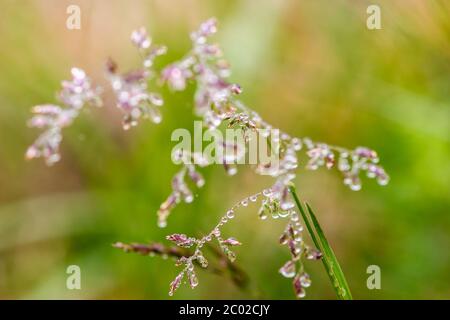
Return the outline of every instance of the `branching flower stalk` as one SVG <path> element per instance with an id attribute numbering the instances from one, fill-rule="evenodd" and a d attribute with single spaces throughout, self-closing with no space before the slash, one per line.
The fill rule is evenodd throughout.
<path id="1" fill-rule="evenodd" d="M 195 272 L 194 262 L 198 262 L 201 267 L 206 268 L 209 264 L 202 250 L 205 245 L 213 241 L 217 241 L 219 246 L 231 262 L 234 262 L 236 258 L 235 252 L 231 250 L 231 247 L 242 245 L 239 241 L 232 237 L 225 239 L 222 237 L 221 228 L 227 223 L 234 219 L 240 207 L 247 207 L 250 203 L 255 203 L 259 200 L 263 208 L 265 203 L 272 195 L 272 189 L 266 189 L 261 192 L 252 195 L 240 201 L 230 208 L 215 227 L 207 234 L 199 239 L 182 234 L 174 234 L 167 236 L 167 240 L 171 241 L 181 248 L 188 248 L 193 247 L 193 254 L 188 257 L 183 256 L 177 261 L 176 265 L 183 266 L 181 271 L 170 285 L 169 295 L 173 295 L 174 291 L 179 287 L 185 277 L 186 277 L 191 288 L 195 288 L 198 284 L 198 280 Z M 291 258 L 280 268 L 279 272 L 286 278 L 293 278 L 293 286 L 297 297 L 301 298 L 305 296 L 305 288 L 309 287 L 311 283 L 309 276 L 304 269 L 303 260 L 321 260 L 322 254 L 317 250 L 309 247 L 305 242 L 302 235 L 303 227 L 300 222 L 298 213 L 294 210 L 286 211 L 272 211 L 270 216 L 274 219 L 283 218 L 288 218 L 288 222 L 286 228 L 280 237 L 280 244 L 287 246 L 290 252 Z"/>
<path id="2" fill-rule="evenodd" d="M 202 250 L 206 243 L 209 243 L 216 240 L 223 251 L 231 262 L 235 261 L 236 257 L 235 253 L 230 248 L 230 247 L 242 245 L 239 241 L 234 238 L 223 239 L 220 228 L 235 217 L 235 211 L 242 206 L 248 206 L 248 200 L 246 199 L 236 204 L 228 210 L 228 212 L 221 218 L 219 223 L 215 226 L 211 232 L 199 239 L 193 237 L 189 237 L 184 234 L 174 234 L 167 236 L 167 240 L 174 242 L 177 246 L 184 247 L 194 247 L 194 254 L 188 257 L 183 257 L 177 261 L 177 265 L 182 265 L 183 267 L 181 271 L 170 285 L 169 295 L 173 295 L 174 291 L 179 287 L 186 274 L 190 287 L 195 288 L 198 284 L 198 280 L 194 268 L 194 261 L 197 261 L 205 269 L 208 265 L 208 261 L 204 256 Z M 256 201 L 261 194 L 260 192 L 250 197 L 252 202 Z"/>
<path id="3" fill-rule="evenodd" d="M 196 85 L 196 91 L 194 101 L 195 113 L 200 116 L 209 130 L 216 130 L 223 122 L 229 127 L 238 127 L 244 136 L 250 130 L 258 129 L 269 134 L 274 127 L 262 119 L 260 115 L 246 106 L 235 97 L 243 91 L 239 85 L 227 82 L 227 78 L 231 73 L 229 65 L 223 58 L 222 52 L 218 44 L 209 44 L 208 39 L 217 32 L 217 23 L 214 18 L 208 20 L 201 25 L 198 31 L 191 33 L 193 48 L 183 59 L 168 66 L 162 72 L 162 78 L 172 90 L 178 91 L 186 89 L 188 81 L 194 81 Z M 297 153 L 305 147 L 309 160 L 305 168 L 315 170 L 324 166 L 328 169 L 335 167 L 344 175 L 344 184 L 356 191 L 361 189 L 360 173 L 365 171 L 369 178 L 376 178 L 380 185 L 386 185 L 390 179 L 382 167 L 378 165 L 379 159 L 376 152 L 365 147 L 359 147 L 353 150 L 314 141 L 308 138 L 293 137 L 278 129 L 280 133 L 279 146 L 280 163 L 276 165 L 272 163 L 261 163 L 254 168 L 255 172 L 262 175 L 271 175 L 277 179 L 273 187 L 274 196 L 266 202 L 267 206 L 276 205 L 273 201 L 279 201 L 282 210 L 287 210 L 294 207 L 294 203 L 289 199 L 287 185 L 295 178 L 298 165 Z M 176 196 L 178 184 L 174 184 L 173 192 L 163 204 L 158 212 L 158 222 L 159 226 L 165 226 L 170 210 L 174 208 L 181 198 Z M 228 174 L 232 175 L 236 173 L 235 161 L 243 156 L 242 152 L 235 157 L 223 162 Z M 234 142 L 228 142 L 233 144 L 230 148 L 243 149 Z M 191 202 L 192 197 L 186 197 L 184 202 Z M 212 164 L 204 161 L 201 166 L 206 166 Z M 191 194 L 189 190 L 185 189 L 186 193 Z M 218 144 L 224 143 L 218 140 Z"/>
<path id="4" fill-rule="evenodd" d="M 248 198 L 231 208 L 212 231 L 201 239 L 190 238 L 183 234 L 172 235 L 167 238 L 181 246 L 196 245 L 195 253 L 191 257 L 182 259 L 177 263 L 184 267 L 171 284 L 169 294 L 172 295 L 186 276 L 191 287 L 194 288 L 199 284 L 194 271 L 193 261 L 198 260 L 207 265 L 201 249 L 204 243 L 216 239 L 231 261 L 235 261 L 235 253 L 229 249 L 229 245 L 240 245 L 233 237 L 228 241 L 221 238 L 220 227 L 234 216 L 235 209 L 239 206 L 248 204 L 248 199 L 256 201 L 259 196 L 263 195 L 259 215 L 261 219 L 266 219 L 269 215 L 274 218 L 289 217 L 289 221 L 279 243 L 287 245 L 291 254 L 291 259 L 284 264 L 280 271 L 283 276 L 293 279 L 294 292 L 299 299 L 305 296 L 305 290 L 311 283 L 309 275 L 305 272 L 302 258 L 315 259 L 322 258 L 322 253 L 306 245 L 301 234 L 303 228 L 299 222 L 298 213 L 293 209 L 294 205 L 289 193 L 289 187 L 296 176 L 298 165 L 297 153 L 304 145 L 309 159 L 306 168 L 312 171 L 324 166 L 328 169 L 335 167 L 344 175 L 344 184 L 356 191 L 361 189 L 360 173 L 364 170 L 369 178 L 376 178 L 380 185 L 387 185 L 389 178 L 383 168 L 378 165 L 379 160 L 376 151 L 360 146 L 354 150 L 315 142 L 308 138 L 293 137 L 280 130 L 279 153 L 280 161 L 276 166 L 270 163 L 260 164 L 254 169 L 257 174 L 270 175 L 276 178 L 274 186 Z M 243 91 L 239 85 L 230 83 L 225 79 L 231 74 L 228 64 L 223 58 L 219 45 L 211 44 L 207 41 L 217 30 L 216 19 L 210 19 L 202 24 L 198 31 L 191 33 L 193 48 L 181 61 L 172 64 L 163 70 L 162 75 L 164 81 L 175 91 L 184 90 L 188 81 L 194 81 L 197 87 L 194 99 L 195 113 L 201 117 L 209 130 L 215 130 L 224 122 L 230 127 L 238 127 L 247 139 L 246 131 L 258 129 L 270 132 L 274 127 L 263 120 L 261 116 L 247 107 L 235 97 Z M 170 211 L 180 201 L 175 195 L 179 188 L 175 185 L 173 193 L 161 206 L 158 212 L 158 224 L 164 227 Z M 182 185 L 185 193 L 191 194 L 184 181 L 178 180 Z M 236 172 L 235 168 L 227 164 L 226 168 L 232 168 L 231 175 Z M 230 243 L 224 245 L 224 240 Z M 190 197 L 188 203 L 194 198 Z M 204 167 L 210 163 L 204 163 Z"/>
<path id="5" fill-rule="evenodd" d="M 29 159 L 44 157 L 47 165 L 52 165 L 60 160 L 59 146 L 62 140 L 62 129 L 72 124 L 85 105 L 102 106 L 101 94 L 101 87 L 92 87 L 91 80 L 81 68 L 71 68 L 72 81 L 62 81 L 62 89 L 57 96 L 65 108 L 51 104 L 38 105 L 32 108 L 34 115 L 27 124 L 31 127 L 44 128 L 45 130 L 28 149 L 25 156 Z M 117 73 L 117 64 L 110 58 L 106 64 L 106 75 L 117 98 L 117 107 L 124 111 L 123 128 L 126 130 L 136 125 L 139 118 L 149 118 L 155 123 L 161 123 L 161 116 L 159 109 L 163 104 L 163 99 L 159 94 L 148 91 L 147 82 L 155 75 L 152 69 L 154 60 L 158 56 L 167 52 L 164 46 L 153 45 L 151 39 L 143 27 L 131 33 L 131 41 L 138 49 L 143 61 L 141 68 L 121 74 Z"/>

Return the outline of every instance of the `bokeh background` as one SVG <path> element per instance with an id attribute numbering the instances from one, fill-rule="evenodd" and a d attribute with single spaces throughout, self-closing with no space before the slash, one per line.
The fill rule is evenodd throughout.
<path id="1" fill-rule="evenodd" d="M 311 172 L 300 170 L 296 181 L 302 197 L 312 204 L 341 263 L 355 299 L 450 299 L 450 221 L 449 217 L 450 159 L 450 2 L 443 0 L 336 1 L 316 0 L 149 1 L 103 0 L 86 1 L 38 0 L 0 0 L 0 298 L 64 299 L 81 298 L 167 299 L 168 285 L 177 273 L 173 261 L 124 253 L 110 246 L 114 241 L 135 242 L 163 241 L 166 234 L 181 232 L 194 235 L 209 231 L 226 209 L 244 196 L 258 191 L 273 182 L 270 178 L 257 176 L 248 168 L 242 167 L 236 177 L 227 177 L 219 165 L 203 171 L 208 182 L 198 193 L 195 203 L 176 207 L 166 229 L 156 228 L 156 210 L 170 192 L 170 181 L 177 168 L 170 160 L 172 130 L 182 127 L 192 129 L 192 86 L 186 92 L 172 94 L 165 88 L 159 89 L 166 101 L 163 111 L 164 121 L 160 126 L 145 122 L 127 133 L 120 128 L 121 113 L 115 106 L 109 87 L 103 76 L 103 63 L 111 55 L 124 70 L 138 66 L 140 59 L 129 40 L 130 32 L 142 25 L 147 27 L 156 42 L 165 44 L 170 48 L 158 66 L 180 58 L 190 47 L 188 33 L 209 17 L 216 16 L 221 23 L 217 38 L 233 68 L 232 80 L 241 84 L 244 89 L 243 100 L 275 125 L 296 136 L 309 136 L 316 140 L 349 147 L 365 145 L 377 150 L 392 181 L 386 188 L 366 179 L 360 192 L 352 192 L 346 188 L 337 172 L 322 170 Z M 250 284 L 242 291 L 227 278 L 200 271 L 200 284 L 194 291 L 184 285 L 173 298 L 197 299 L 246 298 L 293 299 L 290 281 L 276 272 L 288 257 L 288 251 L 276 242 L 284 226 L 278 222 L 257 220 L 256 206 L 249 206 L 224 230 L 245 244 L 237 250 L 239 266 L 249 274 Z M 86 110 L 73 126 L 65 130 L 61 162 L 49 169 L 40 159 L 26 163 L 23 153 L 39 132 L 26 127 L 30 106 L 53 101 L 61 80 L 68 78 L 71 66 L 83 67 L 95 81 L 105 87 L 106 107 Z M 307 298 L 335 299 L 334 293 L 321 263 L 311 262 L 306 265 L 314 281 Z M 382 30 L 368 30 L 366 26 L 366 7 L 374 2 L 382 8 Z M 66 7 L 71 4 L 78 4 L 82 11 L 82 30 L 66 30 Z M 82 274 L 82 290 L 66 290 L 66 267 L 73 264 L 80 266 Z M 367 290 L 366 267 L 379 264 L 382 274 L 382 290 Z"/>

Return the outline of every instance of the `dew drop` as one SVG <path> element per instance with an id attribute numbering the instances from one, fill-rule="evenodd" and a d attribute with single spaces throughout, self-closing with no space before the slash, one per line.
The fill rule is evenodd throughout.
<path id="1" fill-rule="evenodd" d="M 389 182 L 389 178 L 387 177 L 382 177 L 381 179 L 381 177 L 377 179 L 378 184 L 382 186 L 384 186 L 388 184 Z"/>
<path id="2" fill-rule="evenodd" d="M 152 66 L 153 62 L 151 59 L 145 59 L 143 65 L 144 63 L 144 67 L 149 68 Z"/>
<path id="3" fill-rule="evenodd" d="M 157 225 L 159 226 L 157 227 L 164 228 L 167 226 L 167 222 L 164 220 L 159 220 Z"/>
<path id="4" fill-rule="evenodd" d="M 195 274 L 191 274 L 191 277 L 190 275 L 189 281 L 191 288 L 195 288 L 198 284 L 198 279 Z"/>
<path id="5" fill-rule="evenodd" d="M 231 219 L 235 217 L 235 214 L 233 210 L 229 210 L 226 215 L 227 215 L 228 218 Z"/>
<path id="6" fill-rule="evenodd" d="M 293 203 L 289 201 L 283 201 L 281 204 L 281 209 L 283 210 L 287 210 L 291 209 L 295 206 L 294 203 Z"/>
<path id="7" fill-rule="evenodd" d="M 293 147 L 295 151 L 297 151 L 301 150 L 302 147 L 301 142 L 298 138 L 294 138 L 290 141 L 292 141 Z"/>
<path id="8" fill-rule="evenodd" d="M 292 211 L 290 212 L 291 216 L 291 221 L 296 222 L 299 220 L 299 217 L 297 213 L 295 212 L 297 211 Z"/>
<path id="9" fill-rule="evenodd" d="M 305 273 L 300 276 L 300 282 L 302 286 L 306 288 L 311 286 L 311 280 L 308 274 Z"/>
<path id="10" fill-rule="evenodd" d="M 376 174 L 375 173 L 371 171 L 367 171 L 367 177 L 370 178 L 375 178 Z"/>
<path id="11" fill-rule="evenodd" d="M 233 167 L 231 167 L 227 170 L 227 174 L 231 176 L 235 175 L 237 172 L 237 168 Z"/>
<path id="12" fill-rule="evenodd" d="M 151 118 L 154 123 L 157 124 L 161 123 L 162 119 L 162 116 L 158 114 L 152 114 Z"/>
<path id="13" fill-rule="evenodd" d="M 302 288 L 300 288 L 297 293 L 297 298 L 304 298 L 306 295 L 306 291 Z"/>
<path id="14" fill-rule="evenodd" d="M 281 218 L 285 218 L 289 215 L 289 211 L 281 211 L 280 210 L 279 215 Z"/>
<path id="15" fill-rule="evenodd" d="M 197 179 L 196 185 L 199 189 L 200 188 L 204 186 L 205 184 L 205 180 L 203 179 L 199 179 L 198 181 Z"/>
<path id="16" fill-rule="evenodd" d="M 353 191 L 359 191 L 361 188 L 361 184 L 357 183 L 354 183 L 350 184 L 350 189 Z"/>
<path id="17" fill-rule="evenodd" d="M 284 277 L 289 278 L 293 278 L 295 275 L 296 270 L 295 269 L 295 263 L 292 261 L 288 261 L 283 267 L 279 269 L 279 271 Z"/>

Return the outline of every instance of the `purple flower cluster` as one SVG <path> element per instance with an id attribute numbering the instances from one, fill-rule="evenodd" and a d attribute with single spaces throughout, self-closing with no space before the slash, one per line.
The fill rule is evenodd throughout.
<path id="1" fill-rule="evenodd" d="M 25 158 L 30 159 L 40 157 L 44 157 L 49 166 L 60 160 L 59 147 L 62 137 L 62 128 L 70 125 L 79 114 L 80 110 L 86 105 L 100 106 L 102 102 L 100 96 L 101 91 L 99 87 L 93 88 L 90 80 L 82 69 L 72 68 L 72 81 L 62 81 L 62 89 L 57 96 L 65 108 L 55 105 L 40 105 L 33 108 L 31 112 L 35 114 L 29 122 L 30 127 L 44 128 L 45 130 L 28 149 Z M 163 104 L 163 99 L 159 94 L 147 91 L 147 82 L 153 75 L 152 70 L 153 62 L 156 57 L 165 53 L 166 47 L 153 45 L 150 38 L 144 28 L 132 32 L 131 39 L 132 43 L 137 47 L 143 59 L 143 66 L 139 69 L 122 74 L 117 73 L 117 64 L 110 59 L 106 65 L 107 77 L 110 82 L 117 99 L 117 106 L 125 113 L 123 121 L 123 128 L 128 129 L 132 126 L 136 126 L 139 118 L 149 118 L 155 123 L 161 122 L 161 115 L 159 109 Z"/>
<path id="2" fill-rule="evenodd" d="M 365 171 L 368 178 L 375 178 L 379 185 L 386 185 L 389 181 L 389 177 L 381 166 L 378 165 L 379 159 L 376 151 L 370 149 L 365 147 L 359 147 L 353 150 L 349 150 L 338 147 L 332 146 L 322 143 L 314 143 L 309 138 L 302 139 L 308 150 L 307 154 L 309 158 L 307 168 L 311 170 L 315 170 L 322 166 L 331 169 L 337 165 L 337 169 L 344 175 L 344 184 L 348 186 L 351 190 L 357 191 L 361 189 L 361 184 L 360 173 Z"/>
<path id="3" fill-rule="evenodd" d="M 123 127 L 126 131 L 133 126 L 136 126 L 140 118 L 149 118 L 155 123 L 160 123 L 162 119 L 159 109 L 163 104 L 163 99 L 159 94 L 148 91 L 147 84 L 152 75 L 152 70 L 153 62 L 156 57 L 165 53 L 166 47 L 152 45 L 151 39 L 144 28 L 140 28 L 132 33 L 131 39 L 133 43 L 137 47 L 144 58 L 142 68 L 122 74 L 117 73 L 117 65 L 111 59 L 107 64 L 107 75 L 117 99 L 117 107 L 124 111 Z"/>

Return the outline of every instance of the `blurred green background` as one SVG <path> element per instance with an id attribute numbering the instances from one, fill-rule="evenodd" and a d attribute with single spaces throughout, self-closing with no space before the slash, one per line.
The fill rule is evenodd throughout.
<path id="1" fill-rule="evenodd" d="M 256 176 L 249 168 L 241 167 L 237 177 L 227 177 L 220 165 L 203 170 L 207 182 L 192 205 L 182 204 L 175 209 L 166 229 L 156 228 L 156 210 L 170 192 L 170 179 L 178 168 L 170 162 L 170 134 L 175 128 L 185 127 L 192 130 L 192 86 L 187 92 L 171 94 L 166 88 L 158 89 L 164 95 L 163 124 L 157 125 L 146 122 L 126 133 L 120 128 L 121 112 L 115 107 L 111 91 L 103 76 L 103 63 L 111 55 L 124 70 L 136 67 L 141 61 L 128 39 L 130 32 L 142 25 L 147 27 L 156 42 L 167 44 L 170 52 L 159 60 L 160 65 L 180 58 L 190 47 L 188 32 L 208 17 L 216 16 L 221 24 L 217 37 L 234 71 L 231 79 L 244 87 L 243 100 L 270 122 L 292 134 L 349 147 L 365 145 L 377 150 L 392 181 L 386 188 L 366 179 L 360 192 L 352 192 L 346 188 L 337 172 L 300 170 L 296 181 L 302 197 L 312 204 L 341 263 L 355 299 L 450 299 L 450 221 L 449 217 L 450 157 L 450 3 L 444 0 L 334 1 L 319 0 L 147 1 L 105 0 L 84 1 L 38 0 L 0 0 L 0 298 L 87 299 L 107 298 L 167 299 L 168 285 L 178 272 L 172 261 L 124 253 L 111 247 L 115 241 L 132 242 L 163 241 L 165 234 L 180 232 L 194 235 L 208 232 L 228 207 L 243 197 L 271 184 L 271 178 Z M 257 220 L 256 206 L 250 206 L 224 229 L 245 244 L 237 249 L 237 262 L 250 276 L 249 289 L 240 291 L 228 278 L 199 272 L 200 285 L 194 290 L 183 285 L 173 298 L 197 299 L 246 298 L 293 299 L 291 283 L 276 272 L 289 256 L 287 250 L 276 242 L 284 224 Z M 86 110 L 73 126 L 65 130 L 61 162 L 49 169 L 40 159 L 26 163 L 23 153 L 39 132 L 25 126 L 32 105 L 53 102 L 61 80 L 69 78 L 70 66 L 83 67 L 95 82 L 105 87 L 106 107 Z M 334 293 L 321 263 L 310 262 L 306 264 L 314 283 L 307 292 L 307 298 L 335 299 Z M 366 26 L 366 7 L 374 2 L 382 8 L 382 30 L 368 30 Z M 80 5 L 82 15 L 82 30 L 66 30 L 66 7 L 71 4 Z M 80 265 L 82 274 L 82 290 L 66 290 L 66 267 L 73 264 Z M 382 275 L 381 290 L 368 290 L 366 268 L 373 264 L 380 266 Z"/>

